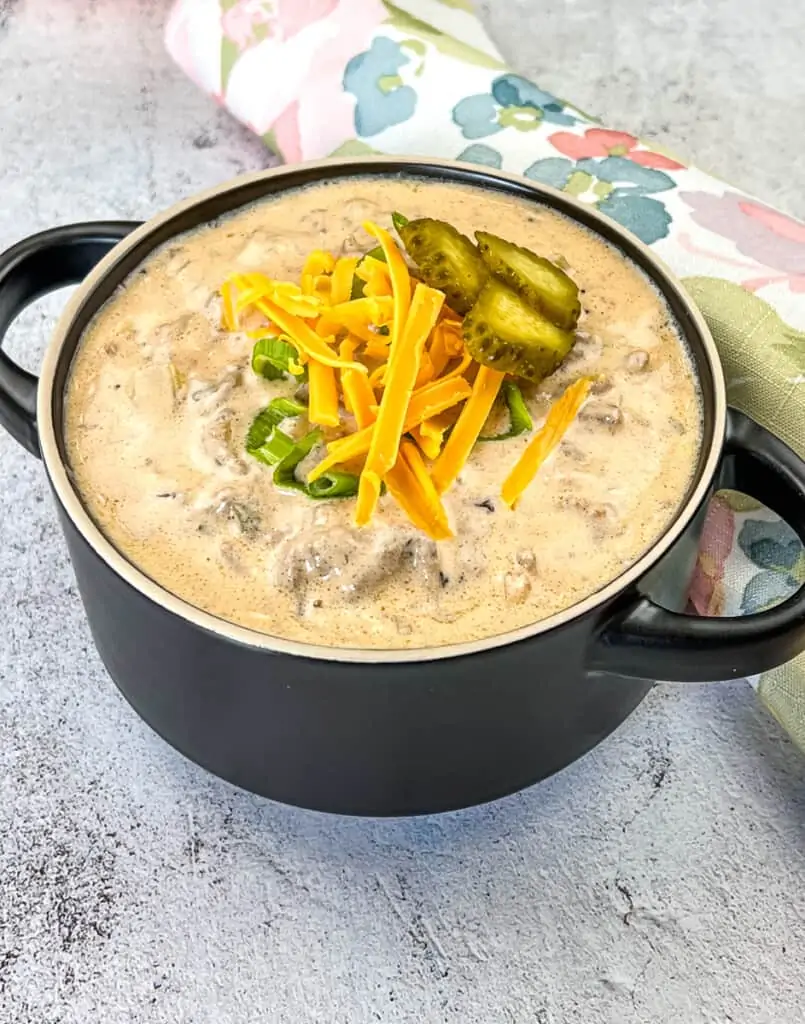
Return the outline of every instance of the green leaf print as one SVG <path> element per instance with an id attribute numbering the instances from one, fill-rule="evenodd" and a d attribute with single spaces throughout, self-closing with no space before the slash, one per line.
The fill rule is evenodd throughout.
<path id="1" fill-rule="evenodd" d="M 468 64 L 494 69 L 501 69 L 507 67 L 502 61 L 466 44 L 407 13 L 388 0 L 382 1 L 389 14 L 387 23 L 407 34 L 424 39 L 445 55 Z"/>
<path id="2" fill-rule="evenodd" d="M 227 86 L 230 74 L 240 55 L 240 50 L 237 44 L 224 35 L 221 42 L 221 82 L 220 89 L 221 93 L 225 93 Z M 238 3 L 238 0 L 220 0 L 221 13 L 223 14 Z"/>
<path id="3" fill-rule="evenodd" d="M 436 0 L 446 6 L 455 9 L 461 10 L 473 14 L 474 12 L 474 8 L 472 0 Z"/>
<path id="4" fill-rule="evenodd" d="M 727 381 L 728 400 L 732 405 L 748 414 L 780 437 L 805 458 L 805 435 L 801 427 L 805 410 L 805 334 L 789 326 L 768 302 L 733 282 L 707 277 L 684 278 L 683 283 L 705 316 L 719 350 Z"/>
<path id="5" fill-rule="evenodd" d="M 374 155 L 378 155 L 380 151 L 373 148 L 361 140 L 355 139 L 345 141 L 329 154 L 330 157 L 344 157 Z"/>

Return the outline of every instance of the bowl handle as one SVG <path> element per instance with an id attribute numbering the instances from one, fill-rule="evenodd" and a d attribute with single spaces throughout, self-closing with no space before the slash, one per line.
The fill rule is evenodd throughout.
<path id="1" fill-rule="evenodd" d="M 64 226 L 42 232 L 21 241 L 0 256 L 0 424 L 33 455 L 40 456 L 36 412 L 38 378 L 15 363 L 2 350 L 2 343 L 12 322 L 26 306 L 48 292 L 80 282 L 107 253 L 139 223 L 122 222 L 89 222 Z"/>
<path id="2" fill-rule="evenodd" d="M 628 677 L 674 681 L 704 682 L 753 675 L 785 663 L 805 650 L 805 583 L 790 598 L 775 607 L 752 615 L 731 617 L 700 617 L 668 611 L 642 596 L 620 607 L 601 627 L 591 647 L 588 665 L 591 671 L 605 671 Z M 747 416 L 729 408 L 719 487 L 737 490 L 763 502 L 785 520 L 805 544 L 805 462 L 783 442 Z"/>

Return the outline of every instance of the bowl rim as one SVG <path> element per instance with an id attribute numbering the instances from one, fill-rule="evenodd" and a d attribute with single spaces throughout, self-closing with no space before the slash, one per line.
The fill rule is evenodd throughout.
<path id="1" fill-rule="evenodd" d="M 80 535 L 110 569 L 144 597 L 200 629 L 243 646 L 320 661 L 383 664 L 437 661 L 480 653 L 540 636 L 606 605 L 646 575 L 684 533 L 710 491 L 720 460 L 726 428 L 726 385 L 717 349 L 706 322 L 679 280 L 656 254 L 612 219 L 568 194 L 518 175 L 459 161 L 421 157 L 368 155 L 325 159 L 275 167 L 231 179 L 176 203 L 134 229 L 107 254 L 74 290 L 55 327 L 43 359 L 38 391 L 37 408 L 41 455 L 56 497 Z M 147 240 L 165 223 L 215 198 L 254 185 L 299 176 L 301 172 L 318 176 L 314 182 L 325 185 L 331 168 L 340 168 L 344 178 L 385 171 L 391 176 L 427 172 L 464 173 L 463 183 L 483 188 L 485 181 L 498 183 L 504 193 L 528 194 L 597 232 L 611 245 L 613 236 L 640 255 L 667 302 L 672 295 L 684 309 L 697 334 L 711 373 L 713 394 L 711 446 L 700 463 L 699 478 L 668 527 L 642 555 L 620 575 L 584 599 L 542 620 L 494 636 L 435 647 L 401 648 L 346 648 L 284 639 L 227 621 L 199 608 L 169 591 L 135 566 L 108 540 L 87 511 L 62 459 L 57 440 L 63 425 L 55 423 L 53 392 L 63 349 L 80 310 L 91 301 L 101 281 L 112 272 L 131 250 Z M 251 198 L 229 209 L 230 214 L 259 200 Z M 288 190 L 301 187 L 289 182 Z"/>

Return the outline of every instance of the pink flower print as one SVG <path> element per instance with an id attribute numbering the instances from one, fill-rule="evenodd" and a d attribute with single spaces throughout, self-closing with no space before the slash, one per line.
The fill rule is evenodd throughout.
<path id="1" fill-rule="evenodd" d="M 624 157 L 643 167 L 666 170 L 677 170 L 684 169 L 684 165 L 664 155 L 648 150 L 638 150 L 639 140 L 635 137 L 624 132 L 595 128 L 590 128 L 581 136 L 568 132 L 559 132 L 548 137 L 551 144 L 561 153 L 574 161 L 598 157 L 619 156 Z"/>
<path id="2" fill-rule="evenodd" d="M 748 290 L 755 291 L 768 285 L 779 283 L 787 284 L 793 293 L 805 293 L 805 225 L 773 209 L 735 192 L 727 191 L 721 196 L 706 192 L 679 192 L 680 199 L 692 210 L 691 218 L 696 224 L 734 243 L 738 252 L 753 262 L 741 263 L 728 257 L 721 257 L 700 248 L 694 240 L 685 238 L 679 240 L 690 252 L 718 259 L 727 264 L 742 267 L 752 274 L 740 283 Z"/>
<path id="3" fill-rule="evenodd" d="M 221 14 L 221 27 L 224 36 L 232 42 L 242 52 L 273 34 L 273 24 L 275 16 L 274 3 L 269 0 L 239 0 Z"/>
<path id="4" fill-rule="evenodd" d="M 214 94 L 220 91 L 220 56 L 221 42 L 217 16 L 210 20 L 207 12 L 194 0 L 179 0 L 170 13 L 165 30 L 166 47 L 171 56 L 184 71 L 204 92 Z"/>
<path id="5" fill-rule="evenodd" d="M 312 23 L 328 16 L 338 7 L 339 0 L 277 0 L 277 19 L 279 28 L 284 39 L 289 39 Z"/>
<path id="6" fill-rule="evenodd" d="M 343 87 L 344 69 L 351 57 L 365 48 L 388 13 L 381 0 L 277 0 L 273 34 L 241 55 L 232 68 L 226 87 L 227 108 L 260 136 L 273 129 L 276 147 L 286 160 L 308 159 L 327 155 L 355 135 L 354 116 L 355 99 Z"/>
<path id="7" fill-rule="evenodd" d="M 733 511 L 723 499 L 716 495 L 711 503 L 707 513 L 700 544 L 699 554 L 689 594 L 691 603 L 699 615 L 716 616 L 723 614 L 724 600 L 723 578 L 726 562 L 732 550 L 735 533 L 735 519 Z"/>
<path id="8" fill-rule="evenodd" d="M 303 159 L 303 154 L 301 145 L 299 119 L 299 102 L 295 101 L 288 106 L 273 123 L 272 129 L 277 150 L 286 162 L 297 162 Z"/>

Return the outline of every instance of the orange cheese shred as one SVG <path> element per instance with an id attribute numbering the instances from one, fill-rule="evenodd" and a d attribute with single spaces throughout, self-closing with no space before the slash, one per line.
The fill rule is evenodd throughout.
<path id="1" fill-rule="evenodd" d="M 314 276 L 303 276 L 303 285 L 302 289 L 303 293 L 317 299 L 322 304 L 326 306 L 331 304 L 331 275 L 323 274 Z"/>
<path id="2" fill-rule="evenodd" d="M 389 492 L 414 524 L 435 541 L 453 538 L 446 512 L 436 491 L 418 450 L 412 442 L 403 440 L 400 446 L 398 457 L 394 465 L 386 475 L 385 480 Z"/>
<path id="3" fill-rule="evenodd" d="M 471 354 L 465 352 L 458 363 L 450 370 L 439 378 L 441 380 L 449 380 L 463 375 L 470 366 L 473 361 Z"/>
<path id="4" fill-rule="evenodd" d="M 309 401 L 308 418 L 311 423 L 323 426 L 338 426 L 340 421 L 339 410 L 339 400 L 335 372 L 333 367 L 312 359 L 308 365 Z M 357 374 L 356 370 L 347 370 L 342 372 Z M 362 379 L 366 380 L 365 376 L 361 375 Z"/>
<path id="5" fill-rule="evenodd" d="M 455 424 L 457 417 L 454 410 L 452 410 L 427 419 L 409 431 L 426 457 L 432 460 L 437 459 L 444 441 L 444 434 Z"/>
<path id="6" fill-rule="evenodd" d="M 307 295 L 317 295 L 329 298 L 330 292 L 330 275 L 335 268 L 336 260 L 332 253 L 327 252 L 323 249 L 314 249 L 305 260 L 302 269 L 302 294 Z"/>
<path id="7" fill-rule="evenodd" d="M 385 380 L 388 369 L 388 363 L 383 363 L 370 373 L 369 380 L 373 387 L 374 388 L 383 388 L 385 385 Z"/>
<path id="8" fill-rule="evenodd" d="M 465 346 L 462 332 L 460 326 L 457 330 L 451 323 L 448 322 L 443 325 L 444 332 L 445 346 L 449 354 L 453 357 L 459 356 L 464 353 Z"/>
<path id="9" fill-rule="evenodd" d="M 325 336 L 335 334 L 346 329 L 363 341 L 370 342 L 377 336 L 371 327 L 388 323 L 393 313 L 392 299 L 387 297 L 357 299 L 334 305 L 324 310 L 316 328 L 318 334 Z"/>
<path id="10" fill-rule="evenodd" d="M 574 420 L 585 400 L 592 382 L 591 378 L 580 378 L 568 387 L 551 408 L 542 427 L 538 430 L 503 484 L 500 497 L 513 509 L 525 490 L 533 480 L 540 467 L 561 441 L 563 436 Z"/>
<path id="11" fill-rule="evenodd" d="M 449 381 L 438 381 L 414 393 L 409 404 L 404 425 L 404 432 L 409 432 L 425 420 L 434 417 L 468 398 L 472 392 L 470 385 L 463 379 L 457 378 Z M 328 455 L 312 469 L 307 481 L 312 482 L 332 467 L 365 455 L 369 450 L 373 432 L 371 427 L 356 432 L 332 442 L 327 447 Z"/>
<path id="12" fill-rule="evenodd" d="M 323 309 L 322 299 L 314 295 L 305 295 L 298 286 L 290 282 L 277 282 L 260 273 L 252 272 L 247 274 L 233 275 L 229 280 L 238 290 L 235 309 L 238 313 L 257 305 L 258 300 L 266 298 L 274 302 L 287 312 L 303 318 L 310 319 L 318 317 Z"/>
<path id="13" fill-rule="evenodd" d="M 423 354 L 415 385 L 416 388 L 421 387 L 432 381 L 436 376 L 435 369 L 428 352 L 426 350 Z"/>
<path id="14" fill-rule="evenodd" d="M 424 455 L 433 462 L 438 456 L 441 449 L 441 440 L 437 437 L 427 432 L 423 431 L 423 424 L 421 424 L 411 431 L 411 435 L 414 440 Z"/>
<path id="15" fill-rule="evenodd" d="M 393 292 L 390 270 L 386 263 L 373 257 L 366 256 L 355 271 L 359 279 L 365 282 L 364 294 L 368 296 L 391 296 Z"/>
<path id="16" fill-rule="evenodd" d="M 225 330 L 232 331 L 240 330 L 235 297 L 236 287 L 234 283 L 230 281 L 225 281 L 221 288 L 222 306 L 222 326 Z"/>
<path id="17" fill-rule="evenodd" d="M 384 261 L 371 256 L 367 255 L 360 262 L 356 270 L 356 274 L 363 282 L 367 283 L 373 279 L 376 275 L 383 275 L 391 282 L 389 265 Z"/>
<path id="18" fill-rule="evenodd" d="M 330 301 L 335 306 L 349 301 L 351 293 L 353 279 L 359 262 L 358 257 L 341 257 L 336 262 L 332 274 Z"/>
<path id="19" fill-rule="evenodd" d="M 364 355 L 369 358 L 386 361 L 389 353 L 389 343 L 388 336 L 380 335 L 375 334 L 371 340 L 366 343 L 364 350 Z"/>
<path id="20" fill-rule="evenodd" d="M 365 466 L 360 478 L 355 519 L 358 526 L 368 525 L 379 498 L 383 478 L 396 462 L 407 411 L 415 386 L 425 344 L 435 324 L 444 301 L 444 294 L 419 282 L 416 287 L 406 323 L 396 347 L 393 339 L 385 387 L 375 423 Z"/>
<path id="21" fill-rule="evenodd" d="M 341 374 L 341 386 L 347 407 L 354 416 L 359 429 L 370 426 L 376 419 L 375 407 L 376 399 L 371 385 L 365 374 L 361 374 L 351 369 L 342 369 Z M 352 360 L 359 343 L 357 339 L 347 338 L 341 344 L 339 350 L 340 357 L 346 362 Z"/>
<path id="22" fill-rule="evenodd" d="M 505 374 L 485 366 L 481 366 L 474 382 L 471 395 L 464 408 L 445 446 L 433 467 L 432 479 L 438 493 L 443 494 L 453 483 L 461 471 L 491 411 Z"/>
<path id="23" fill-rule="evenodd" d="M 434 330 L 428 353 L 434 372 L 434 377 L 439 377 L 449 362 L 451 357 L 447 349 L 445 342 L 445 328 L 443 323 L 439 323 Z"/>
<path id="24" fill-rule="evenodd" d="M 331 367 L 342 369 L 346 367 L 365 374 L 368 372 L 364 364 L 354 361 L 345 362 L 335 355 L 325 339 L 319 335 L 301 318 L 287 312 L 267 298 L 256 301 L 257 308 L 282 332 L 288 336 L 300 354 Z"/>
<path id="25" fill-rule="evenodd" d="M 389 232 L 368 220 L 363 226 L 368 233 L 377 239 L 383 251 L 390 276 L 393 300 L 393 323 L 391 333 L 391 359 L 395 359 L 394 350 L 398 344 L 406 323 L 411 302 L 411 280 L 408 267 L 398 247 Z"/>
<path id="26" fill-rule="evenodd" d="M 307 257 L 303 266 L 302 274 L 314 277 L 324 274 L 331 274 L 336 266 L 336 258 L 330 253 L 323 250 L 313 250 Z"/>

